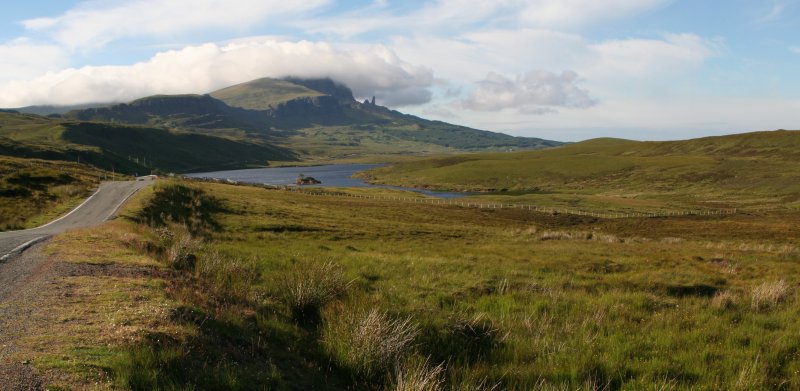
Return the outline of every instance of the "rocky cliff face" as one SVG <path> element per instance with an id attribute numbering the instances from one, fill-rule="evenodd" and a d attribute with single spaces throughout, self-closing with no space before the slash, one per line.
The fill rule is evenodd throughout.
<path id="1" fill-rule="evenodd" d="M 269 112 L 273 118 L 284 118 L 296 116 L 311 115 L 315 116 L 319 115 L 340 117 L 343 113 L 342 106 L 337 98 L 329 95 L 324 96 L 312 97 L 304 97 L 291 100 L 280 104 Z"/>

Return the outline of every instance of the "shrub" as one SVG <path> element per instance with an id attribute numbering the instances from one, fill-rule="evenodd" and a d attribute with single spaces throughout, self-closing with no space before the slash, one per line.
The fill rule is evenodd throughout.
<path id="1" fill-rule="evenodd" d="M 320 309 L 328 303 L 345 292 L 352 282 L 346 280 L 343 269 L 337 264 L 332 261 L 325 261 L 321 262 L 299 262 L 292 266 L 285 274 L 280 276 L 277 285 L 280 290 L 279 296 L 290 309 L 297 320 L 306 321 L 318 320 Z"/>
<path id="2" fill-rule="evenodd" d="M 751 308 L 756 311 L 768 309 L 774 307 L 785 299 L 789 293 L 789 287 L 782 279 L 777 281 L 765 282 L 755 287 L 751 292 Z"/>
<path id="3" fill-rule="evenodd" d="M 202 189 L 174 183 L 157 185 L 154 195 L 148 204 L 137 213 L 135 220 L 155 227 L 159 227 L 171 224 L 180 224 L 186 226 L 191 233 L 196 235 L 211 230 L 219 229 L 219 225 L 214 218 L 214 214 L 225 210 L 220 200 L 205 193 Z"/>
<path id="4" fill-rule="evenodd" d="M 419 333 L 418 328 L 411 318 L 397 318 L 377 309 L 338 312 L 326 319 L 323 331 L 323 344 L 333 360 L 342 367 L 350 370 L 352 374 L 368 381 L 373 380 L 385 374 L 401 362 L 410 352 Z"/>

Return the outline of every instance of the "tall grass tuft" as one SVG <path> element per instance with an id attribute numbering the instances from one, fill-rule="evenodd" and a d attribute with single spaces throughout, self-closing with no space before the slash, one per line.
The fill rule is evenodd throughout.
<path id="1" fill-rule="evenodd" d="M 753 288 L 751 292 L 751 308 L 757 311 L 769 309 L 776 306 L 781 302 L 784 301 L 789 294 L 789 287 L 784 280 L 779 280 L 777 281 L 765 282 Z"/>
<path id="2" fill-rule="evenodd" d="M 324 261 L 322 262 L 299 262 L 293 265 L 285 274 L 278 276 L 277 283 L 279 290 L 278 295 L 291 310 L 296 320 L 303 321 L 315 321 L 319 319 L 321 308 L 345 292 L 353 281 L 346 280 L 343 268 L 332 261 Z"/>
<path id="3" fill-rule="evenodd" d="M 737 296 L 732 292 L 728 290 L 724 290 L 716 293 L 711 300 L 711 304 L 713 308 L 720 310 L 724 310 L 729 309 L 735 306 L 737 302 Z"/>
<path id="4" fill-rule="evenodd" d="M 368 381 L 374 381 L 388 373 L 406 357 L 412 350 L 419 331 L 417 325 L 413 322 L 411 317 L 404 318 L 394 317 L 383 311 L 376 309 L 362 310 L 338 311 L 325 319 L 322 335 L 322 342 L 330 357 L 340 366 L 347 369 L 356 377 Z"/>
<path id="5" fill-rule="evenodd" d="M 760 363 L 760 358 L 758 355 L 752 362 L 745 363 L 741 367 L 738 375 L 732 389 L 737 390 L 747 390 L 762 389 L 764 381 L 762 369 L 762 365 Z"/>
<path id="6" fill-rule="evenodd" d="M 423 360 L 409 360 L 404 363 L 396 365 L 394 375 L 394 380 L 393 385 L 386 391 L 440 391 L 444 389 L 443 373 L 445 368 L 443 363 L 432 367 L 428 359 Z"/>
<path id="7" fill-rule="evenodd" d="M 225 298 L 247 298 L 248 294 L 260 277 L 260 273 L 255 259 L 248 259 L 244 258 L 227 256 L 216 250 L 211 250 L 205 252 L 198 260 L 196 267 L 196 274 L 208 283 L 218 297 Z"/>
<path id="8" fill-rule="evenodd" d="M 173 225 L 169 231 L 171 234 L 165 248 L 164 257 L 168 265 L 179 270 L 194 270 L 197 259 L 197 254 L 201 249 L 202 244 L 201 241 L 193 237 L 185 227 Z"/>

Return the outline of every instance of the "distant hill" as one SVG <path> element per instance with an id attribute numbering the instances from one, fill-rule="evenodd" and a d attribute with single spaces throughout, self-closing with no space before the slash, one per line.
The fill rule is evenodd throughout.
<path id="1" fill-rule="evenodd" d="M 668 199 L 677 196 L 687 199 L 698 197 L 706 200 L 743 198 L 769 200 L 778 203 L 800 203 L 800 131 L 779 130 L 665 142 L 644 142 L 616 139 L 596 139 L 545 150 L 510 153 L 480 153 L 419 160 L 373 170 L 364 175 L 377 183 L 466 191 L 505 190 L 518 193 L 604 194 L 617 196 Z"/>
<path id="2" fill-rule="evenodd" d="M 534 138 L 515 137 L 500 133 L 478 130 L 438 121 L 430 121 L 366 102 L 357 102 L 348 88 L 329 79 L 301 79 L 297 78 L 277 79 L 263 78 L 201 95 L 153 96 L 107 107 L 76 110 L 64 114 L 65 119 L 144 125 L 268 143 L 292 150 L 307 158 L 320 158 L 372 154 L 403 154 L 427 152 L 449 152 L 548 148 L 562 143 Z"/>
<path id="3" fill-rule="evenodd" d="M 0 113 L 0 155 L 87 163 L 103 169 L 121 172 L 143 174 L 155 169 L 174 172 L 200 171 L 223 168 L 239 168 L 257 165 L 262 166 L 271 160 L 295 160 L 295 155 L 291 151 L 264 143 L 256 143 L 188 132 L 173 131 L 153 127 L 63 120 L 19 113 Z"/>
<path id="4" fill-rule="evenodd" d="M 309 97 L 315 97 L 325 95 L 325 93 L 308 88 L 299 84 L 284 80 L 265 78 L 225 88 L 208 94 L 214 98 L 224 102 L 231 107 L 236 107 L 251 110 L 268 110 L 284 102 L 300 98 Z"/>
<path id="5" fill-rule="evenodd" d="M 23 113 L 40 115 L 44 116 L 65 114 L 70 111 L 100 107 L 106 107 L 112 105 L 111 103 L 90 103 L 88 104 L 61 106 L 48 105 L 36 106 L 29 106 L 11 109 L 5 111 L 13 111 Z"/>

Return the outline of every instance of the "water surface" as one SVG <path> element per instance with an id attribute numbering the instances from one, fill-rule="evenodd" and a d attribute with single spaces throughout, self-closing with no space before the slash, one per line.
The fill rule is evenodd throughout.
<path id="1" fill-rule="evenodd" d="M 353 178 L 352 175 L 358 172 L 382 166 L 378 164 L 334 164 L 328 165 L 297 167 L 283 167 L 248 169 L 221 171 L 185 174 L 187 177 L 202 178 L 228 179 L 239 182 L 273 185 L 294 185 L 297 178 L 300 174 L 320 180 L 321 184 L 312 186 L 327 187 L 376 187 L 412 191 L 441 198 L 456 198 L 465 196 L 465 193 L 447 192 L 440 192 L 401 187 L 369 184 L 358 178 Z"/>

